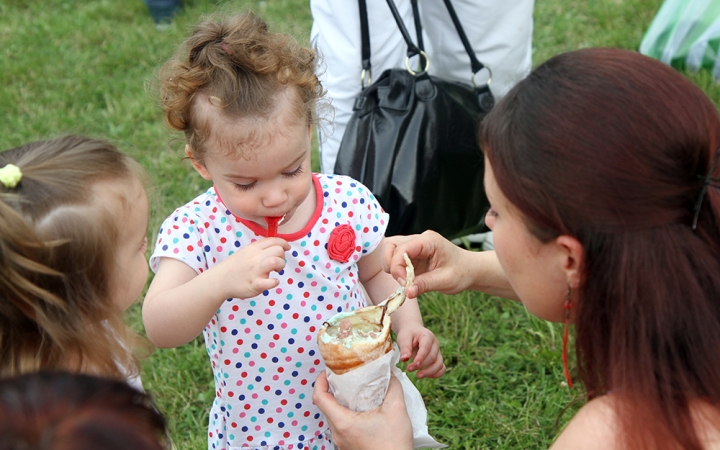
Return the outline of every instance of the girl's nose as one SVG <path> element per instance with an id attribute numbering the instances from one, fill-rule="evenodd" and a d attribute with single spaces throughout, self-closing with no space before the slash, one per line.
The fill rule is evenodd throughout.
<path id="1" fill-rule="evenodd" d="M 263 194 L 262 201 L 264 207 L 269 208 L 280 206 L 285 203 L 287 199 L 287 195 L 285 191 L 281 189 L 271 187 L 265 190 Z"/>

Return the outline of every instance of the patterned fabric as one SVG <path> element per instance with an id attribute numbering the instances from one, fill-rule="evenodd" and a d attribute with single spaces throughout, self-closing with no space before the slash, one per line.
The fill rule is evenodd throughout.
<path id="1" fill-rule="evenodd" d="M 319 325 L 337 313 L 366 306 L 364 291 L 358 281 L 357 261 L 380 244 L 389 218 L 367 188 L 347 176 L 313 175 L 318 203 L 313 219 L 298 233 L 278 236 L 287 240 L 292 248 L 286 253 L 287 265 L 281 272 L 272 275 L 281 281 L 277 287 L 254 298 L 230 298 L 222 305 L 203 332 L 214 376 L 216 395 L 210 414 L 208 438 L 208 449 L 332 449 L 326 419 L 312 403 L 312 391 L 315 378 L 325 368 L 315 342 Z M 266 229 L 234 216 L 224 207 L 213 188 L 177 210 L 162 224 L 150 264 L 155 271 L 162 256 L 184 261 L 199 274 L 224 260 L 236 251 L 266 235 Z M 346 250 L 348 227 L 354 232 L 353 250 L 345 263 L 328 256 L 328 243 L 334 230 L 339 227 L 343 233 L 335 233 L 334 245 Z"/>

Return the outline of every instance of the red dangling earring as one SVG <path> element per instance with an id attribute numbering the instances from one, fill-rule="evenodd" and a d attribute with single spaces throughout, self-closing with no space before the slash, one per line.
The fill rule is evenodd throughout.
<path id="1" fill-rule="evenodd" d="M 564 370 L 564 375 L 568 384 L 569 388 L 573 388 L 573 384 L 570 375 L 568 365 L 568 337 L 569 333 L 570 311 L 572 309 L 573 305 L 569 298 L 571 290 L 569 286 L 565 296 L 564 309 L 565 307 L 565 316 L 563 338 L 563 343 L 562 358 Z"/>

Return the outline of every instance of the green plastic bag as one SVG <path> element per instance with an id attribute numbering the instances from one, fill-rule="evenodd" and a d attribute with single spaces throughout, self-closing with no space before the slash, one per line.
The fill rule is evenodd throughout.
<path id="1" fill-rule="evenodd" d="M 716 81 L 720 81 L 720 0 L 665 0 L 644 36 L 639 48 L 640 52 L 661 61 L 678 69 L 688 69 L 692 71 L 698 71 L 701 67 L 710 70 Z"/>

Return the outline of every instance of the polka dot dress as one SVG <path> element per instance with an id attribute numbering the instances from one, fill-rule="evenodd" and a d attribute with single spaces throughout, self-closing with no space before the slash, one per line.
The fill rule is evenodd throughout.
<path id="1" fill-rule="evenodd" d="M 320 325 L 336 313 L 366 306 L 364 292 L 358 281 L 357 261 L 365 254 L 373 251 L 380 242 L 386 229 L 388 217 L 367 188 L 348 176 L 313 175 L 318 203 L 312 219 L 302 231 L 289 235 L 278 235 L 289 242 L 291 249 L 286 254 L 287 264 L 281 272 L 271 275 L 281 281 L 278 286 L 253 298 L 228 298 L 203 331 L 206 346 L 213 372 L 216 392 L 209 419 L 208 449 L 333 449 L 325 417 L 312 403 L 312 390 L 315 379 L 324 366 L 316 344 L 316 335 Z M 199 273 L 211 268 L 243 247 L 264 237 L 266 229 L 232 215 L 219 200 L 213 188 L 177 210 L 162 225 L 150 263 L 155 271 L 162 256 L 183 261 Z"/>

